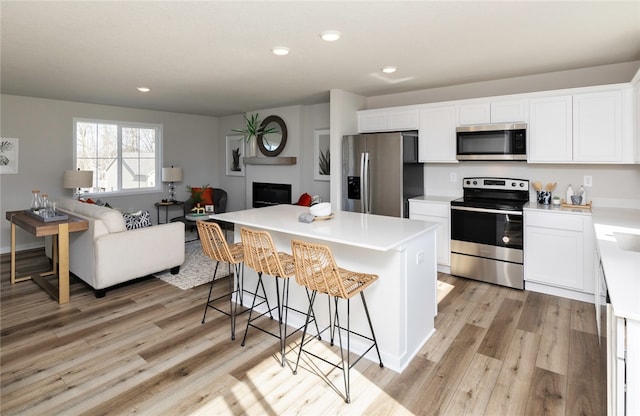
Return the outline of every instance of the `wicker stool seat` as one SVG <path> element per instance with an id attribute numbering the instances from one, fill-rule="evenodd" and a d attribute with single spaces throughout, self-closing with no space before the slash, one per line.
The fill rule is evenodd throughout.
<path id="1" fill-rule="evenodd" d="M 355 272 L 337 266 L 330 248 L 326 245 L 314 244 L 292 239 L 291 245 L 296 269 L 295 274 L 297 283 L 312 291 L 309 308 L 294 372 L 296 375 L 301 355 L 303 351 L 337 368 L 342 369 L 345 387 L 345 402 L 350 403 L 350 369 L 365 355 L 374 347 L 379 360 L 379 366 L 383 367 L 382 361 L 369 313 L 364 294 L 364 290 L 378 279 L 378 275 Z M 333 347 L 335 334 L 337 329 L 340 349 L 342 359 L 340 364 L 336 364 L 305 350 L 304 346 L 313 339 L 305 340 L 309 319 L 317 293 L 323 293 L 329 295 L 329 325 L 320 332 L 330 330 L 331 335 L 330 342 Z M 371 337 L 366 336 L 355 332 L 350 329 L 350 299 L 360 293 L 360 295 L 371 333 Z M 366 351 L 364 351 L 352 364 L 350 358 L 350 339 L 351 333 L 372 343 Z M 347 303 L 347 317 L 346 328 L 341 327 L 338 309 L 338 299 L 345 299 Z M 346 354 L 343 353 L 341 330 L 346 331 Z M 334 300 L 334 314 L 331 313 L 331 296 Z"/>
<path id="2" fill-rule="evenodd" d="M 244 253 L 245 264 L 256 271 L 258 275 L 257 287 L 262 285 L 264 292 L 263 274 L 275 277 L 276 289 L 278 321 L 278 334 L 273 333 L 252 323 L 257 319 L 266 314 L 267 312 L 252 317 L 255 306 L 255 297 L 251 307 L 242 343 L 241 346 L 245 345 L 247 335 L 249 327 L 253 327 L 280 339 L 281 366 L 285 366 L 285 347 L 287 335 L 287 325 L 289 289 L 289 278 L 293 276 L 295 272 L 293 257 L 286 253 L 278 252 L 269 232 L 252 230 L 241 227 L 241 236 Z M 280 278 L 284 280 L 281 296 L 279 285 Z M 271 314 L 271 308 L 267 311 Z M 307 297 L 310 298 L 308 291 Z"/>
<path id="3" fill-rule="evenodd" d="M 231 339 L 235 341 L 235 327 L 238 304 L 242 304 L 242 295 L 244 291 L 243 285 L 244 249 L 241 243 L 228 244 L 220 226 L 217 222 L 197 221 L 197 227 L 198 233 L 204 254 L 214 260 L 216 260 L 216 263 L 202 320 L 204 325 L 208 308 L 214 309 L 230 317 L 231 319 Z M 231 287 L 230 291 L 213 299 L 212 298 L 214 283 L 221 278 L 215 279 L 220 262 L 225 262 L 229 264 L 230 273 L 231 275 L 231 265 L 234 265 L 234 277 L 231 281 Z M 215 304 L 218 300 L 229 297 L 229 312 L 219 308 Z M 260 298 L 267 303 L 266 296 Z M 233 297 L 234 293 L 237 297 L 233 303 Z"/>

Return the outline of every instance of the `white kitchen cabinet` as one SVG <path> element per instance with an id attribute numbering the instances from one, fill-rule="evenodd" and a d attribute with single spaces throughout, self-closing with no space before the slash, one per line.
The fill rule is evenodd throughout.
<path id="1" fill-rule="evenodd" d="M 559 96 L 543 96 L 531 99 L 529 103 L 529 121 L 528 162 L 533 163 L 634 163 L 633 142 L 633 92 L 629 86 L 623 87 L 593 88 L 581 93 Z"/>
<path id="2" fill-rule="evenodd" d="M 400 107 L 396 108 L 375 109 L 358 111 L 357 115 L 358 123 L 358 133 L 393 131 L 399 131 L 414 130 L 418 129 L 418 110 L 414 107 Z"/>
<path id="3" fill-rule="evenodd" d="M 461 104 L 458 109 L 459 125 L 467 125 L 497 123 L 524 122 L 528 121 L 527 110 L 527 99 L 514 99 L 512 100 L 491 100 L 480 102 Z"/>
<path id="4" fill-rule="evenodd" d="M 573 143 L 572 96 L 551 96 L 531 99 L 529 103 L 528 148 L 528 162 L 565 162 L 572 161 Z"/>
<path id="5" fill-rule="evenodd" d="M 430 106 L 419 109 L 419 162 L 428 162 L 457 163 L 456 154 L 456 128 L 458 124 L 457 119 L 457 110 L 456 106 Z"/>
<path id="6" fill-rule="evenodd" d="M 409 202 L 409 218 L 414 219 L 439 223 L 436 232 L 437 256 L 437 262 L 439 266 L 450 267 L 450 203 L 434 202 L 410 199 Z M 441 271 L 449 272 L 449 269 L 441 269 Z"/>
<path id="7" fill-rule="evenodd" d="M 525 258 L 524 262 L 525 278 L 525 289 L 539 291 L 559 296 L 568 297 L 593 303 L 595 290 L 594 267 L 593 258 L 595 254 L 593 228 L 590 215 L 547 211 L 525 210 L 524 217 L 525 224 L 524 241 Z"/>
<path id="8" fill-rule="evenodd" d="M 593 93 L 577 94 L 573 96 L 573 162 L 621 162 L 625 160 L 623 149 L 625 138 L 623 134 L 624 130 L 623 109 L 623 91 L 617 90 Z M 632 161 L 632 154 L 625 155 Z"/>

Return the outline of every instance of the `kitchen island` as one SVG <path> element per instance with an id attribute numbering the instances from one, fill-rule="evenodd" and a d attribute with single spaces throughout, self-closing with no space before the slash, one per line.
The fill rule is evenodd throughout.
<path id="1" fill-rule="evenodd" d="M 298 222 L 299 215 L 310 211 L 307 207 L 288 205 L 279 205 L 213 215 L 210 218 L 235 223 L 235 240 L 240 242 L 240 227 L 267 230 L 280 251 L 291 253 L 290 240 L 295 239 L 328 245 L 331 249 L 338 265 L 348 269 L 379 275 L 379 280 L 366 290 L 367 303 L 385 367 L 398 372 L 403 371 L 434 331 L 434 319 L 437 312 L 436 272 L 436 223 L 375 215 L 369 215 L 343 211 L 335 212 L 330 219 L 306 223 Z M 355 300 L 351 305 L 351 326 L 354 331 L 365 334 L 370 333 L 361 302 Z M 308 300 L 303 288 L 291 282 L 289 306 L 305 312 L 308 307 Z M 322 296 L 314 305 L 316 316 L 323 326 L 328 323 L 327 301 Z M 244 288 L 254 288 L 257 281 L 257 273 L 245 266 Z M 264 278 L 267 294 L 275 305 L 275 283 L 273 278 Z M 304 322 L 304 316 L 296 313 L 289 313 L 289 327 L 300 327 Z M 360 353 L 365 349 L 363 344 L 357 342 L 357 337 L 352 337 L 351 351 Z M 243 300 L 245 306 L 250 306 L 252 298 L 245 296 Z M 370 351 L 367 357 L 376 362 L 375 352 Z"/>

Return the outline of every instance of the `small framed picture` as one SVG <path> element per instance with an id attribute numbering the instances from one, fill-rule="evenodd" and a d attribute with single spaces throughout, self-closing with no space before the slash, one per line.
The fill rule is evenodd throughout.
<path id="1" fill-rule="evenodd" d="M 314 180 L 321 181 L 330 181 L 330 132 L 328 129 L 314 130 L 314 169 L 313 174 Z"/>
<path id="2" fill-rule="evenodd" d="M 19 139 L 15 138 L 0 138 L 0 174 L 18 174 L 18 153 Z"/>
<path id="3" fill-rule="evenodd" d="M 240 135 L 230 135 L 226 137 L 226 151 L 225 155 L 226 163 L 226 176 L 245 176 L 243 159 L 245 150 L 245 143 Z"/>
<path id="4" fill-rule="evenodd" d="M 205 205 L 205 213 L 212 214 L 214 213 L 214 205 Z"/>

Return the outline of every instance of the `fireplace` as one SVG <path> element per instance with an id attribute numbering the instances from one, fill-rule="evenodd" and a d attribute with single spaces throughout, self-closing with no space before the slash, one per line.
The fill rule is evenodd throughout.
<path id="1" fill-rule="evenodd" d="M 253 182 L 253 201 L 252 206 L 255 208 L 281 204 L 291 204 L 291 198 L 292 186 L 289 184 L 265 183 L 257 182 Z"/>

